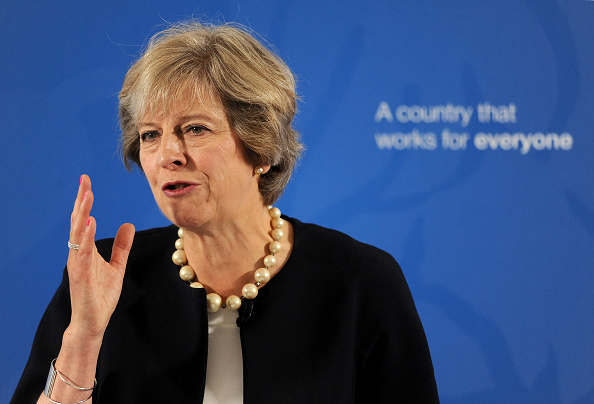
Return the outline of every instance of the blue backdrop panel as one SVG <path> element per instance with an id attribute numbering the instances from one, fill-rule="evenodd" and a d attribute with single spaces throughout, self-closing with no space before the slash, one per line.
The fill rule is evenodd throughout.
<path id="1" fill-rule="evenodd" d="M 594 115 L 594 0 L 452 1 L 234 1 L 64 2 L 60 5 L 44 0 L 3 3 L 0 9 L 0 117 L 3 146 L 0 208 L 3 226 L 0 259 L 0 317 L 0 402 L 8 402 L 22 372 L 37 324 L 59 281 L 66 260 L 70 213 L 81 173 L 92 176 L 99 237 L 113 236 L 121 223 L 130 221 L 140 229 L 166 224 L 140 172 L 126 173 L 117 152 L 117 95 L 125 73 L 144 43 L 167 22 L 192 16 L 246 24 L 271 42 L 299 77 L 300 111 L 296 124 L 307 146 L 307 153 L 279 205 L 285 214 L 338 229 L 391 252 L 402 265 L 418 307 L 430 344 L 442 403 L 594 403 L 594 294 L 594 166 L 592 162 Z"/>

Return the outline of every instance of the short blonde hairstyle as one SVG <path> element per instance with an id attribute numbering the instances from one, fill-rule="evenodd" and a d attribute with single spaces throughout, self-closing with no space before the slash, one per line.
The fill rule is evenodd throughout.
<path id="1" fill-rule="evenodd" d="M 274 53 L 255 39 L 245 28 L 235 25 L 208 25 L 196 22 L 188 22 L 175 25 L 153 36 L 143 54 L 132 66 L 126 75 L 120 94 L 119 118 L 122 134 L 121 145 L 125 165 L 130 170 L 134 162 L 142 169 L 139 157 L 140 145 L 138 130 L 138 120 L 149 110 L 167 111 L 189 93 L 197 100 L 205 90 L 214 94 L 220 101 L 231 127 L 244 144 L 249 158 L 256 164 L 271 164 L 271 169 L 259 178 L 259 189 L 265 205 L 272 204 L 280 197 L 290 178 L 303 148 L 297 131 L 292 128 L 292 122 L 297 110 L 297 99 L 294 76 L 286 64 Z"/>

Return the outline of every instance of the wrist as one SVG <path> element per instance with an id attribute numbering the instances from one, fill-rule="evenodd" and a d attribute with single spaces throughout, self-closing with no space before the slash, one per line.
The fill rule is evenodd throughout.
<path id="1" fill-rule="evenodd" d="M 99 334 L 90 334 L 80 330 L 71 325 L 64 331 L 59 358 L 62 359 L 67 359 L 68 361 L 96 363 L 103 340 L 103 333 Z"/>

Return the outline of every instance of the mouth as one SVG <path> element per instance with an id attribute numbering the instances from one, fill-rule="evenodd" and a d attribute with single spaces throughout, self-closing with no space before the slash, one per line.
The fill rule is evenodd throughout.
<path id="1" fill-rule="evenodd" d="M 168 185 L 164 188 L 170 190 L 177 190 L 185 188 L 190 185 L 188 184 L 182 183 L 178 183 L 176 184 Z"/>
<path id="2" fill-rule="evenodd" d="M 168 182 L 162 186 L 162 190 L 166 196 L 179 196 L 184 195 L 192 190 L 197 187 L 197 184 L 190 183 L 178 181 L 173 182 Z"/>

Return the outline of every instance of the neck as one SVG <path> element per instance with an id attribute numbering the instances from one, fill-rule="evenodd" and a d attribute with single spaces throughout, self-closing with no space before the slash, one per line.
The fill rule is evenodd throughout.
<path id="1" fill-rule="evenodd" d="M 271 230 L 270 219 L 267 207 L 263 206 L 252 215 L 246 215 L 235 219 L 229 218 L 221 220 L 217 224 L 212 223 L 199 229 L 184 229 L 184 249 L 188 260 L 188 264 L 193 267 L 200 282 L 204 285 L 208 292 L 215 292 L 224 297 L 241 292 L 241 288 L 248 282 L 252 282 L 254 271 L 263 266 L 262 257 L 267 254 L 267 245 L 272 239 L 270 235 Z"/>

